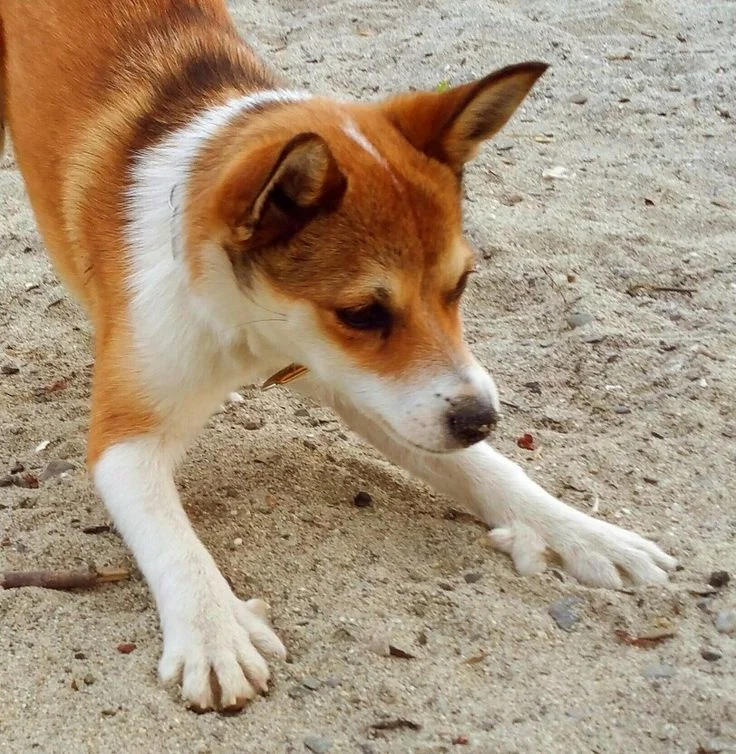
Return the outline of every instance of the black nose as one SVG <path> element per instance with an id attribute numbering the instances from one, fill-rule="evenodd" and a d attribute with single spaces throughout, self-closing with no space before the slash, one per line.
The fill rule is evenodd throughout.
<path id="1" fill-rule="evenodd" d="M 464 446 L 468 447 L 483 440 L 488 436 L 498 420 L 498 413 L 488 400 L 482 400 L 477 398 L 465 397 L 454 403 L 447 414 L 448 427 L 451 435 Z"/>

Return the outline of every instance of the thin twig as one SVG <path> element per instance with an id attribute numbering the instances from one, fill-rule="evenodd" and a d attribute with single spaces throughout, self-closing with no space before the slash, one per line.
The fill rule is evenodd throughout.
<path id="1" fill-rule="evenodd" d="M 690 295 L 697 293 L 697 289 L 693 288 L 688 288 L 676 286 L 661 286 L 643 283 L 641 284 L 635 284 L 628 287 L 626 292 L 630 295 L 633 296 L 640 291 L 655 292 L 669 292 Z"/>
<path id="2" fill-rule="evenodd" d="M 13 571 L 0 573 L 0 589 L 6 589 L 28 587 L 36 587 L 60 590 L 79 589 L 87 589 L 92 588 L 102 583 L 115 582 L 128 579 L 130 575 L 130 570 L 122 568 L 91 568 L 84 570 L 53 570 Z"/>
<path id="3" fill-rule="evenodd" d="M 540 267 L 549 280 L 553 288 L 555 289 L 562 299 L 565 308 L 566 310 L 569 306 L 568 302 L 562 290 L 548 270 L 544 266 Z"/>

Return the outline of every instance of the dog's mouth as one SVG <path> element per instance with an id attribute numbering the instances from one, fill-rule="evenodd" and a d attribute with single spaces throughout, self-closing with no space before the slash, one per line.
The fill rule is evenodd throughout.
<path id="1" fill-rule="evenodd" d="M 431 448 L 411 440 L 400 434 L 383 418 L 376 416 L 371 416 L 370 419 L 380 426 L 392 440 L 405 447 L 425 453 L 438 456 L 453 453 L 467 448 L 460 447 L 443 449 Z"/>
<path id="2" fill-rule="evenodd" d="M 426 446 L 409 439 L 395 430 L 393 426 L 381 416 L 371 414 L 366 417 L 381 427 L 389 437 L 401 446 L 433 455 L 444 455 L 456 452 L 465 448 L 467 446 L 461 446 L 443 449 L 439 449 Z M 306 367 L 296 363 L 291 363 L 271 376 L 262 383 L 261 388 L 265 390 L 277 386 L 283 386 L 304 376 L 311 371 Z"/>

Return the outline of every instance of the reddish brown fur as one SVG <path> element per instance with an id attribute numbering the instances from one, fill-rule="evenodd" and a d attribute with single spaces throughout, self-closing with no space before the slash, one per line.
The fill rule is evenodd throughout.
<path id="1" fill-rule="evenodd" d="M 324 329 L 355 362 L 383 375 L 398 375 L 418 363 L 464 356 L 457 300 L 450 295 L 472 259 L 461 240 L 459 180 L 463 164 L 480 142 L 503 125 L 545 67 L 527 64 L 443 94 L 408 95 L 379 105 L 341 105 L 321 99 L 268 107 L 264 112 L 235 119 L 200 155 L 187 200 L 187 257 L 195 284 L 202 269 L 203 239 L 219 239 L 243 278 L 256 266 L 282 295 L 308 300 L 316 307 Z M 190 121 L 194 115 L 235 95 L 276 87 L 276 79 L 237 36 L 222 0 L 46 0 L 41 2 L 1 0 L 3 70 L 0 103 L 40 229 L 62 278 L 87 307 L 96 329 L 96 368 L 89 458 L 94 461 L 112 442 L 153 429 L 160 422 L 130 367 L 132 354 L 127 312 L 124 199 L 134 155 Z M 391 337 L 351 332 L 335 319 L 334 309 L 367 304 L 378 295 L 385 296 L 397 319 Z M 280 173 L 285 144 L 302 134 L 314 134 L 315 153 Z M 269 201 L 271 189 L 288 181 L 297 195 L 297 213 L 285 219 Z M 344 132 L 350 118 L 379 152 L 385 167 Z"/>
<path id="2" fill-rule="evenodd" d="M 40 230 L 62 279 L 86 306 L 96 327 L 96 365 L 89 455 L 92 462 L 111 442 L 150 430 L 158 421 L 147 402 L 144 387 L 134 383 L 127 365 L 132 361 L 126 311 L 123 199 L 133 150 L 145 148 L 155 139 L 185 124 L 201 107 L 222 102 L 234 93 L 272 86 L 276 80 L 237 37 L 222 0 L 120 0 L 112 4 L 104 0 L 46 0 L 42 3 L 4 0 L 1 7 L 5 61 L 3 76 L 3 112 Z M 187 80 L 188 65 L 203 58 L 211 62 L 197 81 Z"/>

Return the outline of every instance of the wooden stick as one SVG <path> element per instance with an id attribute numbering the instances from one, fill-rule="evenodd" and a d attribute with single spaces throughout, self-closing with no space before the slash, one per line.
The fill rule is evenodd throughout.
<path id="1" fill-rule="evenodd" d="M 697 289 L 693 288 L 680 287 L 676 286 L 664 286 L 643 283 L 631 285 L 626 291 L 629 295 L 633 296 L 640 291 L 657 292 L 669 292 L 690 295 L 697 293 Z"/>
<path id="2" fill-rule="evenodd" d="M 0 573 L 0 589 L 6 589 L 26 587 L 36 587 L 61 590 L 93 588 L 99 584 L 124 580 L 130 578 L 130 571 L 123 568 L 104 568 L 98 569 L 90 568 L 86 570 L 58 570 L 15 571 Z"/>

